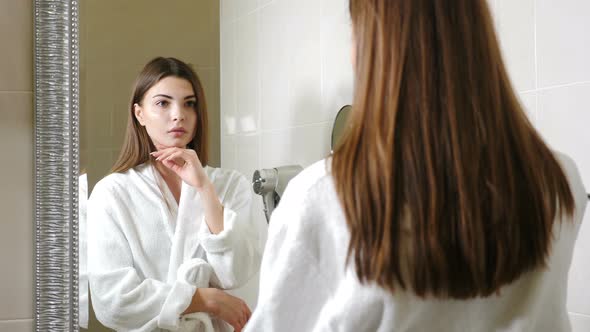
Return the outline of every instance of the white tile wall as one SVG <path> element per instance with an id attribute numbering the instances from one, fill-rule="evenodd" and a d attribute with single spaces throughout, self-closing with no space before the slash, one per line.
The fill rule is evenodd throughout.
<path id="1" fill-rule="evenodd" d="M 330 122 L 325 122 L 305 126 L 289 128 L 285 130 L 264 131 L 261 136 L 261 167 L 268 168 L 284 165 L 299 164 L 303 166 L 307 166 L 327 156 L 329 151 L 331 124 Z"/>
<path id="2" fill-rule="evenodd" d="M 237 133 L 236 120 L 236 78 L 236 57 L 233 55 L 235 51 L 235 24 L 222 24 L 220 28 L 221 37 L 220 44 L 220 62 L 224 64 L 220 69 L 220 78 L 224 88 L 220 90 L 220 107 L 225 111 L 220 114 L 221 130 L 221 136 Z"/>
<path id="3" fill-rule="evenodd" d="M 580 170 L 586 187 L 590 190 L 590 132 L 589 128 L 590 122 L 590 83 L 586 83 L 539 91 L 539 99 L 537 124 L 539 129 L 551 146 L 567 154 L 575 160 Z"/>
<path id="4" fill-rule="evenodd" d="M 583 332 L 590 331 L 590 317 L 589 315 L 585 315 L 573 313 L 570 313 L 570 319 L 572 327 L 572 331 L 575 332 Z"/>
<path id="5" fill-rule="evenodd" d="M 286 21 L 289 16 L 289 10 L 285 1 L 275 1 L 260 10 L 259 41 L 260 90 L 260 98 L 261 126 L 262 130 L 269 130 L 279 128 L 287 128 L 292 122 L 291 117 L 286 115 L 290 114 L 289 86 L 290 80 L 290 66 L 286 66 L 291 56 L 291 42 L 289 38 L 285 38 L 288 32 Z"/>
<path id="6" fill-rule="evenodd" d="M 321 113 L 327 116 L 322 118 L 318 118 L 317 121 L 325 119 L 331 121 L 339 105 L 341 106 L 352 103 L 353 91 L 353 67 L 351 61 L 352 50 L 351 43 L 352 37 L 350 21 L 347 2 L 345 1 L 344 6 L 340 0 L 327 0 L 322 2 L 321 11 L 321 28 L 320 37 L 322 76 L 322 102 Z"/>
<path id="7" fill-rule="evenodd" d="M 533 124 L 536 124 L 537 118 L 537 93 L 533 91 L 534 92 L 529 92 L 521 93 L 519 96 L 522 105 L 528 116 L 530 120 Z"/>
<path id="8" fill-rule="evenodd" d="M 546 87 L 577 82 L 590 81 L 590 33 L 590 1 L 584 0 L 536 0 L 537 53 L 539 87 Z"/>
<path id="9" fill-rule="evenodd" d="M 235 11 L 238 16 L 243 16 L 248 14 L 252 11 L 256 9 L 258 6 L 258 0 L 234 0 L 235 7 Z"/>
<path id="10" fill-rule="evenodd" d="M 295 163 L 305 166 L 326 156 L 329 151 L 330 123 L 340 107 L 352 101 L 352 68 L 350 62 L 350 25 L 346 0 L 257 0 L 221 0 L 222 16 L 221 92 L 222 96 L 222 119 L 227 120 L 222 145 L 222 166 L 236 168 L 249 173 L 253 167 L 265 168 Z M 529 117 L 551 146 L 568 154 L 577 162 L 585 182 L 590 191 L 590 103 L 590 25 L 590 0 L 489 0 L 506 64 L 515 88 Z M 590 220 L 588 216 L 578 239 L 572 267 L 568 304 L 575 332 L 588 331 L 590 318 L 589 292 L 590 268 Z M 231 54 L 224 54 L 223 46 L 236 44 Z M 233 107 L 234 84 L 237 112 Z M 256 101 L 250 93 L 258 93 Z"/>
<path id="11" fill-rule="evenodd" d="M 242 133 L 255 132 L 258 130 L 259 96 L 259 81 L 258 52 L 258 12 L 253 12 L 243 17 L 239 17 L 235 24 L 236 28 L 235 32 L 236 39 L 235 44 L 236 68 L 235 66 L 236 84 L 236 108 L 237 132 Z"/>
<path id="12" fill-rule="evenodd" d="M 497 0 L 496 5 L 496 17 L 497 27 L 506 65 L 510 73 L 515 88 L 519 91 L 526 91 L 535 89 L 536 85 L 535 68 L 535 47 L 534 4 L 535 0 Z"/>

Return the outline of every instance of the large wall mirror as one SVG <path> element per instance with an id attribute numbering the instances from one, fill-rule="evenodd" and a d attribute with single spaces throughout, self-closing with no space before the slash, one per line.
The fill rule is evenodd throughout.
<path id="1" fill-rule="evenodd" d="M 89 195 L 97 182 L 109 173 L 120 152 L 127 124 L 133 84 L 143 67 L 152 59 L 159 56 L 177 58 L 189 64 L 198 75 L 203 86 L 208 108 L 209 150 L 209 165 L 218 167 L 220 163 L 219 121 L 220 92 L 219 83 L 220 67 L 219 0 L 183 1 L 135 0 L 126 1 L 111 0 L 79 1 L 80 33 L 79 37 L 80 51 L 80 157 L 81 174 L 80 187 L 87 185 Z M 80 326 L 91 331 L 109 331 L 96 318 L 91 302 L 84 297 L 87 279 L 82 277 L 80 281 Z M 85 265 L 81 264 L 80 272 L 83 276 Z M 92 287 L 87 294 L 92 295 Z M 85 219 L 80 217 L 82 229 L 82 223 Z"/>
<path id="2" fill-rule="evenodd" d="M 89 304 L 87 280 L 84 276 L 86 265 L 84 255 L 86 250 L 84 238 L 86 234 L 85 200 L 99 180 L 109 173 L 120 151 L 127 122 L 129 103 L 135 78 L 148 61 L 158 56 L 175 57 L 189 64 L 199 76 L 207 99 L 209 130 L 209 165 L 218 167 L 220 163 L 219 120 L 219 48 L 219 0 L 185 1 L 130 0 L 47 1 L 35 0 L 35 42 L 36 172 L 36 318 L 36 331 L 70 330 L 109 331 L 97 321 Z"/>
<path id="3" fill-rule="evenodd" d="M 269 169 L 292 164 L 306 166 L 328 154 L 342 136 L 351 107 L 343 107 L 333 127 L 332 120 L 341 106 L 352 103 L 352 70 L 349 57 L 350 45 L 347 1 L 251 0 L 34 0 L 35 210 L 35 303 L 34 319 L 36 331 L 109 331 L 96 318 L 90 305 L 88 284 L 85 278 L 86 199 L 93 191 L 97 182 L 109 172 L 120 152 L 126 126 L 134 80 L 147 62 L 156 56 L 175 57 L 185 61 L 200 76 L 209 109 L 209 165 L 218 167 L 224 157 L 224 166 L 238 168 L 249 181 L 255 169 Z M 581 62 L 571 57 L 572 52 L 551 52 L 556 49 L 578 49 L 578 31 L 561 23 L 572 19 L 587 22 L 572 14 L 583 1 L 555 13 L 550 6 L 531 1 L 524 5 L 508 5 L 509 1 L 491 1 L 501 27 L 499 34 L 518 92 L 535 125 L 548 141 L 569 154 L 578 162 L 585 180 L 589 179 L 587 154 L 582 148 L 588 131 L 573 129 L 582 122 L 588 81 Z M 586 312 L 587 287 L 580 276 L 587 276 L 586 249 L 578 249 L 570 278 L 571 311 Z M 261 196 L 254 196 L 259 214 L 264 218 Z M 580 236 L 587 243 L 589 231 L 583 231 Z M 256 295 L 257 289 L 251 289 L 245 296 Z M 263 90 L 270 98 L 260 99 Z M 221 62 L 226 70 L 220 75 Z"/>
<path id="4" fill-rule="evenodd" d="M 157 56 L 174 57 L 186 62 L 199 76 L 206 96 L 208 109 L 209 165 L 217 168 L 221 163 L 220 103 L 220 18 L 220 0 L 180 1 L 136 0 L 35 0 L 35 221 L 36 225 L 35 288 L 35 331 L 109 331 L 96 318 L 91 304 L 92 290 L 87 281 L 86 239 L 92 235 L 87 228 L 86 202 L 99 180 L 109 173 L 120 152 L 127 124 L 134 81 L 146 63 Z M 301 152 L 293 157 L 271 158 L 260 166 L 275 167 L 301 160 L 308 163 L 329 154 L 331 120 L 341 105 L 351 102 L 347 97 L 349 90 L 338 88 L 328 100 L 332 105 L 318 119 L 308 114 L 314 123 L 294 130 L 315 137 L 312 152 L 294 140 L 293 147 Z M 234 156 L 250 154 L 238 137 L 255 143 L 259 137 L 240 133 L 231 133 L 231 140 L 225 143 L 224 148 L 235 152 Z M 253 278 L 247 283 L 256 287 L 238 289 L 232 293 L 248 302 L 257 295 L 258 279 Z M 239 170 L 250 180 L 253 175 L 248 172 L 258 167 L 254 161 Z M 239 96 L 251 98 L 256 94 L 238 87 L 253 84 L 235 84 Z M 321 104 L 320 96 L 314 92 L 310 102 L 316 106 Z M 292 120 L 295 125 L 307 124 L 309 119 L 303 117 Z M 298 74 L 302 91 L 306 92 L 305 75 Z M 259 213 L 262 218 L 261 196 L 254 196 Z M 301 59 L 299 67 L 304 67 L 307 62 Z M 347 49 L 346 43 L 335 44 Z M 336 28 L 331 33 L 341 35 Z M 247 42 L 240 37 L 240 45 Z"/>

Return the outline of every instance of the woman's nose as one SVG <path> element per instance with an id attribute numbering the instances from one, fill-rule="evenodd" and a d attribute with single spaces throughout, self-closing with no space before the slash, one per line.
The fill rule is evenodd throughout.
<path id="1" fill-rule="evenodd" d="M 176 121 L 184 120 L 185 118 L 185 111 L 181 105 L 176 105 L 173 107 L 172 114 L 173 120 Z"/>

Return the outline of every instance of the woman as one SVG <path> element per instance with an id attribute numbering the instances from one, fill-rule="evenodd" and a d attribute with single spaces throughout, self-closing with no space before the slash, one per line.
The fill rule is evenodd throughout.
<path id="1" fill-rule="evenodd" d="M 161 329 L 199 330 L 226 329 L 224 321 L 240 332 L 250 315 L 250 310 L 243 301 L 220 290 L 238 287 L 244 283 L 258 270 L 260 259 L 256 233 L 250 221 L 251 190 L 248 181 L 236 172 L 207 167 L 207 110 L 202 86 L 197 76 L 189 66 L 175 58 L 156 58 L 147 64 L 137 79 L 131 101 L 124 145 L 110 175 L 96 184 L 88 203 L 88 225 L 89 275 L 92 303 L 97 317 L 104 325 L 119 330 L 150 331 Z M 211 323 L 209 315 L 215 317 Z"/>
<path id="2" fill-rule="evenodd" d="M 550 150 L 529 122 L 511 86 L 503 64 L 486 0 L 349 0 L 354 43 L 355 94 L 348 132 L 330 159 L 312 166 L 291 181 L 270 222 L 268 241 L 262 263 L 259 302 L 245 330 L 254 331 L 570 331 L 566 307 L 567 276 L 577 232 L 585 209 L 585 191 L 575 165 L 568 157 Z"/>

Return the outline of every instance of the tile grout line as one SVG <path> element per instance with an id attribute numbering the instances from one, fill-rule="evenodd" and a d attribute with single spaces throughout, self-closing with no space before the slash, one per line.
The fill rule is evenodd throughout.
<path id="1" fill-rule="evenodd" d="M 549 90 L 575 86 L 581 85 L 590 84 L 590 81 L 578 81 L 580 82 L 575 82 L 550 86 L 539 88 L 536 89 L 536 92 L 546 91 Z"/>

